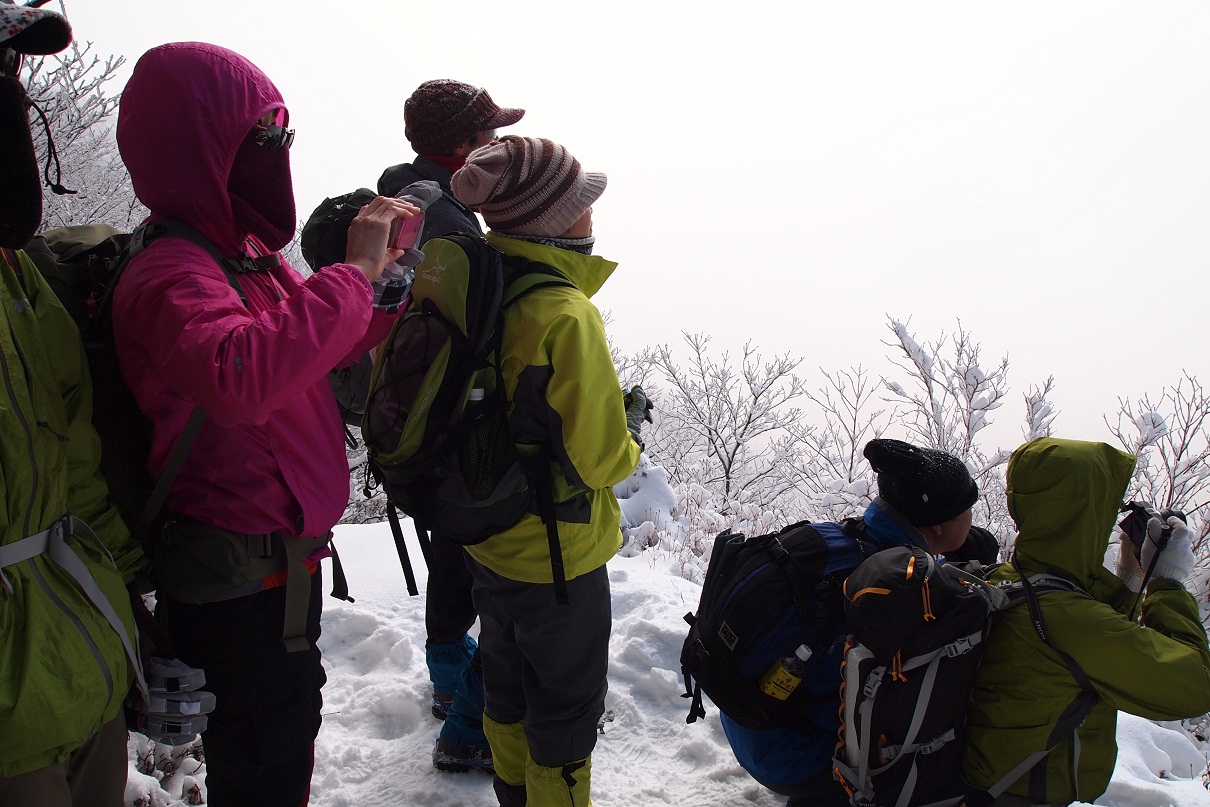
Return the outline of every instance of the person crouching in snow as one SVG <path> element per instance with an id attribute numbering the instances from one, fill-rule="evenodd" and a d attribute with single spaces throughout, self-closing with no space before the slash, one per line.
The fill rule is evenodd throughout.
<path id="1" fill-rule="evenodd" d="M 181 221 L 205 237 L 208 247 L 182 237 L 157 237 L 131 261 L 114 294 L 114 333 L 124 377 L 154 427 L 149 470 L 158 477 L 195 411 L 205 418 L 167 497 L 168 520 L 152 533 L 151 550 L 158 587 L 157 617 L 184 662 L 204 669 L 217 703 L 204 736 L 209 804 L 295 807 L 307 801 L 325 677 L 316 643 L 321 611 L 319 560 L 329 554 L 330 532 L 347 504 L 349 486 L 340 415 L 325 375 L 334 367 L 357 360 L 385 336 L 394 318 L 380 304 L 389 290 L 374 283 L 401 251 L 386 249 L 391 223 L 418 211 L 404 202 L 379 197 L 362 209 L 349 228 L 347 258 L 304 279 L 275 253 L 289 242 L 297 226 L 288 153 L 293 136 L 283 98 L 270 80 L 246 58 L 216 45 L 185 42 L 155 47 L 140 58 L 121 97 L 116 138 L 139 199 L 150 209 L 149 227 L 164 220 Z M 219 263 L 214 255 L 242 259 L 239 272 Z"/>
<path id="2" fill-rule="evenodd" d="M 1017 607 L 996 615 L 985 646 L 968 715 L 963 771 L 971 787 L 968 804 L 1006 806 L 1092 802 L 1105 792 L 1115 765 L 1117 712 L 1123 711 L 1153 720 L 1176 720 L 1210 711 L 1210 649 L 1196 602 L 1183 585 L 1193 568 L 1192 531 L 1178 518 L 1154 519 L 1141 550 L 1127 538 L 1120 544 L 1116 576 L 1102 565 L 1109 540 L 1136 458 L 1105 444 L 1043 437 L 1022 445 L 1011 456 L 1006 473 L 1008 509 L 1019 530 L 1012 563 L 1005 563 L 990 579 L 994 584 L 1041 573 L 1063 576 L 1088 592 L 1053 592 L 1039 598 L 1041 623 L 1049 641 L 1040 638 L 1029 608 Z M 1063 724 L 1083 698 L 1091 699 L 1091 710 L 1078 726 Z M 1153 569 L 1142 605 L 1142 624 L 1130 618 L 1149 566 Z M 1015 767 L 1053 741 L 1059 741 L 1054 750 L 1031 767 Z M 994 800 L 985 791 L 1006 779 L 1007 791 Z M 1172 533 L 1165 547 L 1156 545 L 1166 525 Z M 1082 687 L 1072 661 L 1085 679 Z"/>
<path id="3" fill-rule="evenodd" d="M 627 422 L 627 413 L 599 312 L 589 299 L 610 276 L 617 264 L 593 255 L 592 206 L 606 188 L 605 175 L 585 172 L 567 149 L 547 139 L 508 136 L 472 152 L 450 182 L 456 198 L 479 209 L 489 227 L 488 241 L 505 254 L 549 265 L 573 284 L 536 289 L 505 310 L 500 364 L 511 408 L 509 422 L 515 444 L 550 457 L 541 467 L 551 474 L 558 548 L 565 574 L 565 604 L 557 601 L 552 540 L 534 506 L 516 525 L 467 549 L 481 625 L 480 639 L 485 701 L 483 724 L 495 766 L 495 790 L 501 806 L 589 805 L 591 758 L 606 694 L 611 608 L 606 562 L 621 548 L 620 509 L 611 487 L 631 474 L 641 455 Z"/>

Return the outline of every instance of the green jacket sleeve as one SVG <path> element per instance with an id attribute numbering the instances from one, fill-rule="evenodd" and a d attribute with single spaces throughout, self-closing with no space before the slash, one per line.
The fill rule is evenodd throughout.
<path id="1" fill-rule="evenodd" d="M 1170 585 L 1152 585 L 1143 605 L 1144 625 L 1133 622 L 1103 603 L 1073 595 L 1048 595 L 1043 605 L 1046 624 L 1056 646 L 1061 647 L 1075 659 L 1106 702 L 1115 709 L 1153 720 L 1175 720 L 1210 712 L 1210 656 L 1205 629 L 1200 622 L 1196 603 L 1190 594 L 1175 583 Z"/>
<path id="2" fill-rule="evenodd" d="M 67 477 L 67 504 L 69 511 L 86 522 L 105 544 L 125 582 L 129 585 L 136 573 L 147 565 L 142 549 L 131 535 L 116 509 L 108 502 L 108 488 L 99 471 L 100 440 L 92 425 L 93 399 L 87 361 L 77 327 L 32 263 L 23 263 L 30 298 L 46 341 L 55 382 L 60 390 L 66 417 Z M 85 551 L 99 556 L 101 551 L 88 540 L 79 543 Z"/>
<path id="3" fill-rule="evenodd" d="M 584 300 L 574 313 L 566 313 L 555 320 L 548 334 L 551 368 L 551 376 L 546 391 L 547 402 L 557 415 L 560 423 L 561 465 L 569 481 L 590 490 L 600 490 L 620 482 L 632 473 L 639 461 L 640 449 L 631 436 L 626 424 L 623 396 L 609 350 L 603 322 L 596 307 Z"/>

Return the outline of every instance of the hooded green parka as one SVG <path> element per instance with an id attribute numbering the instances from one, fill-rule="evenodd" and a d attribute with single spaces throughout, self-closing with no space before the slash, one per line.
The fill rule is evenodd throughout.
<path id="1" fill-rule="evenodd" d="M 1127 619 L 1135 596 L 1103 563 L 1108 541 L 1135 462 L 1134 457 L 1105 444 L 1042 437 L 1018 448 L 1007 465 L 1007 506 L 1019 529 L 1014 557 L 1023 574 L 1054 573 L 1074 581 L 1092 596 L 1056 591 L 1040 598 L 1044 626 L 1052 643 L 1077 661 L 1101 697 L 1079 729 L 1056 747 L 1049 757 L 1007 789 L 1036 803 L 1066 804 L 1076 800 L 1091 802 L 1105 791 L 1115 765 L 1117 711 L 1125 711 L 1148 719 L 1169 720 L 1199 715 L 1210 710 L 1210 651 L 1195 601 L 1179 582 L 1153 579 L 1143 602 L 1141 625 Z M 963 770 L 971 784 L 987 789 L 1031 754 L 1044 749 L 1061 713 L 1081 692 L 1060 656 L 1035 633 L 1027 607 L 1018 607 L 996 616 L 979 670 L 970 711 Z M 1007 563 L 992 578 L 994 583 L 1019 577 Z"/>
<path id="2" fill-rule="evenodd" d="M 6 250 L 0 253 L 0 470 L 3 504 L 0 510 L 0 546 L 10 545 L 46 529 L 69 512 L 88 523 L 107 547 L 109 555 L 86 537 L 72 537 L 68 541 L 124 624 L 129 636 L 135 635 L 126 585 L 145 564 L 144 555 L 107 500 L 107 488 L 97 472 L 101 444 L 91 425 L 92 399 L 86 361 L 76 326 L 25 253 Z M 103 725 L 116 717 L 134 676 L 117 633 L 71 578 L 44 554 L 1 569 L 11 591 L 0 583 L 0 777 L 7 778 L 64 760 Z M 24 281 L 24 289 L 9 260 L 16 259 Z"/>

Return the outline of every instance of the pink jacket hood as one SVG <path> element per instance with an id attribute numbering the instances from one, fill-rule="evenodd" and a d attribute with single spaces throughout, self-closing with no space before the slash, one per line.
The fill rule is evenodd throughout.
<path id="1" fill-rule="evenodd" d="M 137 196 L 156 216 L 184 221 L 203 233 L 226 255 L 239 255 L 248 226 L 237 222 L 240 203 L 228 190 L 232 167 L 240 147 L 258 119 L 271 110 L 285 107 L 281 94 L 265 74 L 243 56 L 221 47 L 202 42 L 169 43 L 149 50 L 138 61 L 121 97 L 116 135 L 121 155 L 130 173 Z M 271 221 L 287 223 L 291 231 L 296 220 L 287 149 L 264 158 L 272 161 L 274 187 L 269 194 L 278 209 L 267 211 Z M 272 251 L 282 248 L 286 241 L 255 232 Z"/>

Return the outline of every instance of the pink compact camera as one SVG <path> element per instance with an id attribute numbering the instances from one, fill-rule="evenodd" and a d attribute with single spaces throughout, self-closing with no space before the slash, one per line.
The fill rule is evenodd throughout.
<path id="1" fill-rule="evenodd" d="M 406 219 L 396 218 L 392 223 L 387 245 L 389 249 L 409 249 L 414 247 L 423 224 L 423 212 Z"/>

